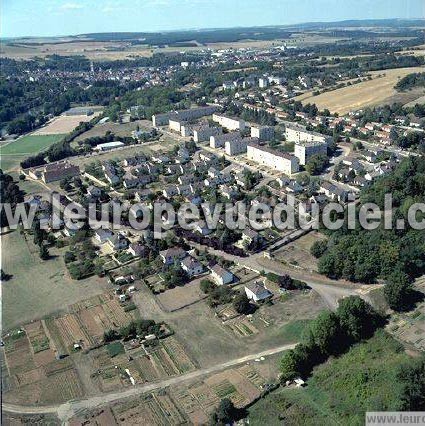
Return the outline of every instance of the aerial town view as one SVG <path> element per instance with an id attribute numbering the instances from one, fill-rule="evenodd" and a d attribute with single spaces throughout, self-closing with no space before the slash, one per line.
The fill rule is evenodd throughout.
<path id="1" fill-rule="evenodd" d="M 312 426 L 425 425 L 425 0 L 130 0 L 2 0 L 0 44 L 0 163 L 1 425 L 142 426 L 197 425 Z"/>

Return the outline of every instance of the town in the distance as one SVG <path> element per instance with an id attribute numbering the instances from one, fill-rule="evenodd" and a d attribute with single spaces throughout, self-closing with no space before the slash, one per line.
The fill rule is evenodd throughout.
<path id="1" fill-rule="evenodd" d="M 3 39 L 0 48 L 1 263 L 2 329 L 0 352 L 3 424 L 138 425 L 364 425 L 366 412 L 425 411 L 425 226 L 425 135 L 425 20 L 390 19 L 267 27 L 145 33 L 98 33 L 64 37 Z M 143 205 L 154 219 L 155 205 L 170 205 L 177 211 L 185 202 L 199 207 L 200 219 L 190 230 L 173 221 L 156 237 L 153 220 L 142 230 L 130 225 L 131 206 Z M 277 228 L 268 216 L 260 217 L 261 227 L 229 227 L 226 218 L 259 205 L 277 206 L 291 199 L 296 211 L 294 228 Z M 372 202 L 384 210 L 386 195 L 391 194 L 393 227 L 351 228 L 346 224 L 349 210 L 358 212 Z M 109 218 L 119 206 L 121 227 L 91 228 L 86 216 L 78 229 L 61 215 L 71 203 L 87 210 L 92 205 L 98 215 L 105 207 Z M 12 226 L 5 204 L 14 212 L 21 206 L 35 213 L 31 226 Z M 341 207 L 330 216 L 343 225 L 335 230 L 314 219 L 313 212 L 325 212 L 331 202 Z M 217 215 L 217 227 L 209 227 L 201 205 L 220 205 L 228 206 Z M 59 210 L 59 227 L 52 226 L 54 208 Z M 414 207 L 417 226 L 408 226 Z"/>

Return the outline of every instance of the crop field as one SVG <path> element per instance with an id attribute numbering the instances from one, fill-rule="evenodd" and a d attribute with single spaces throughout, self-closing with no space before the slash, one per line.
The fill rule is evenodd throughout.
<path id="1" fill-rule="evenodd" d="M 56 347 L 60 348 L 62 353 L 69 353 L 72 349 L 74 343 L 80 343 L 84 349 L 101 343 L 104 331 L 111 329 L 116 329 L 128 324 L 133 319 L 135 314 L 125 312 L 117 299 L 111 293 L 107 293 L 70 306 L 70 312 L 57 318 L 51 318 L 45 321 Z"/>
<path id="2" fill-rule="evenodd" d="M 34 353 L 34 343 L 45 337 L 42 325 L 39 321 L 35 326 L 28 326 L 28 335 L 23 332 L 4 338 L 5 344 L 5 361 L 10 380 L 11 388 L 3 395 L 8 402 L 32 404 L 63 402 L 83 395 L 83 388 L 77 373 L 70 359 L 56 360 L 51 349 L 47 348 Z"/>
<path id="3" fill-rule="evenodd" d="M 102 391 L 106 391 L 131 385 L 128 377 L 124 371 L 128 369 L 137 383 L 145 383 L 195 370 L 195 365 L 188 355 L 183 347 L 175 337 L 171 336 L 158 342 L 155 346 L 146 347 L 147 353 L 140 347 L 129 350 L 124 354 L 118 354 L 112 358 L 105 347 L 100 348 L 90 353 L 92 371 L 96 372 L 96 379 Z M 128 359 L 130 354 L 131 360 Z"/>
<path id="4" fill-rule="evenodd" d="M 68 305 L 104 292 L 107 287 L 107 278 L 92 277 L 78 281 L 72 280 L 66 272 L 64 267 L 63 256 L 64 249 L 50 248 L 51 259 L 43 261 L 39 258 L 38 249 L 33 243 L 30 236 L 21 235 L 17 230 L 2 234 L 2 263 L 5 267 L 5 272 L 13 276 L 10 280 L 2 284 L 3 310 L 3 330 L 7 330 L 65 309 Z"/>
<path id="5" fill-rule="evenodd" d="M 408 74 L 423 71 L 420 67 L 389 69 L 382 71 L 377 71 L 371 72 L 373 79 L 346 87 L 327 92 L 314 96 L 310 93 L 309 95 L 303 95 L 298 99 L 305 103 L 315 103 L 320 110 L 327 108 L 333 113 L 337 112 L 342 115 L 346 114 L 350 111 L 357 110 L 369 106 L 374 106 L 385 103 L 391 98 L 392 102 L 395 96 L 400 96 L 394 87 L 398 80 Z M 377 77 L 380 73 L 381 77 Z"/>
<path id="6" fill-rule="evenodd" d="M 90 115 L 63 115 L 54 118 L 42 127 L 34 131 L 32 135 L 50 135 L 63 134 L 68 133 L 75 129 L 81 122 L 87 122 L 100 115 L 102 111 L 97 111 Z"/>
<path id="7" fill-rule="evenodd" d="M 218 404 L 222 398 L 230 398 L 236 406 L 242 407 L 254 400 L 261 394 L 261 387 L 267 382 L 253 365 L 245 365 L 236 369 L 227 370 L 211 376 L 204 380 L 200 380 L 185 386 L 179 386 L 171 389 L 171 393 L 176 402 L 187 415 L 193 424 L 203 424 L 207 423 L 211 413 Z"/>
<path id="8" fill-rule="evenodd" d="M 5 145 L 0 148 L 0 152 L 1 156 L 14 155 L 32 155 L 36 153 L 40 152 L 47 148 L 51 145 L 61 140 L 65 132 L 60 133 L 62 134 L 36 135 L 34 134 L 23 136 Z"/>

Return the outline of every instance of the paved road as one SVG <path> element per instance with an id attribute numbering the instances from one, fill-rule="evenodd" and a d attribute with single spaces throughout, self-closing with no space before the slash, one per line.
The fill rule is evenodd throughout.
<path id="1" fill-rule="evenodd" d="M 42 414 L 46 413 L 53 414 L 57 414 L 59 418 L 62 422 L 66 422 L 78 412 L 95 408 L 103 405 L 112 403 L 126 398 L 135 396 L 161 388 L 179 384 L 186 381 L 191 380 L 241 364 L 254 360 L 258 358 L 273 355 L 293 348 L 296 344 L 286 344 L 257 353 L 248 355 L 235 359 L 207 368 L 201 369 L 182 375 L 174 377 L 158 382 L 139 385 L 118 392 L 114 392 L 86 398 L 86 399 L 72 401 L 62 404 L 46 406 L 33 407 L 4 403 L 2 407 L 5 412 L 24 414 Z"/>

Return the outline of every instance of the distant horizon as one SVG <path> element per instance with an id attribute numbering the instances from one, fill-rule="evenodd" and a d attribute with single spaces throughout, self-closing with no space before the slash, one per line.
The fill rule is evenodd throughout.
<path id="1" fill-rule="evenodd" d="M 289 24 L 281 24 L 242 26 L 237 25 L 222 27 L 203 27 L 181 28 L 166 30 L 160 30 L 128 31 L 110 31 L 92 32 L 68 34 L 48 35 L 46 36 L 42 35 L 26 36 L 28 35 L 4 37 L 0 36 L 0 40 L 42 38 L 58 38 L 73 37 L 88 36 L 96 34 L 150 34 L 186 32 L 217 31 L 231 29 L 269 28 L 284 28 L 299 27 L 309 25 L 318 25 L 322 24 L 326 25 L 333 24 L 342 24 L 350 22 L 354 23 L 357 22 L 359 23 L 371 21 L 424 21 L 425 25 L 425 18 L 407 18 L 393 17 L 391 18 L 375 18 L 353 19 L 348 19 L 332 21 L 308 21 Z"/>
<path id="2" fill-rule="evenodd" d="M 357 0 L 236 0 L 230 2 L 226 0 L 135 0 L 130 4 L 121 0 L 24 0 L 3 0 L 1 19 L 1 39 L 28 38 L 69 37 L 97 33 L 150 33 L 184 31 L 215 30 L 237 28 L 292 26 L 306 24 L 374 20 L 406 20 L 425 19 L 425 2 L 418 0 Z"/>

